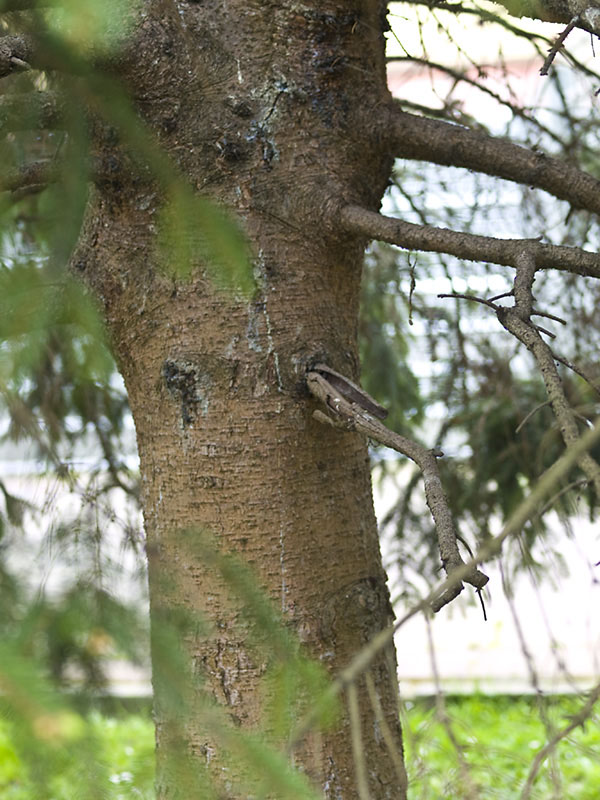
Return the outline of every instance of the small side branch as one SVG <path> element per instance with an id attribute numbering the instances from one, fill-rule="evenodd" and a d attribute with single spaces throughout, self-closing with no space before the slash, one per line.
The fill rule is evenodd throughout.
<path id="1" fill-rule="evenodd" d="M 356 205 L 349 205 L 341 208 L 338 221 L 347 232 L 390 243 L 405 249 L 444 253 L 463 259 L 510 266 L 514 266 L 517 260 L 524 252 L 533 259 L 537 268 L 545 269 L 550 268 L 590 277 L 600 278 L 600 255 L 578 248 L 545 244 L 537 239 L 501 239 L 411 223 L 385 216 Z"/>
<path id="2" fill-rule="evenodd" d="M 307 385 L 313 396 L 319 400 L 329 413 L 318 410 L 314 412 L 315 419 L 343 430 L 356 431 L 401 453 L 415 462 L 423 474 L 426 500 L 435 523 L 442 563 L 446 572 L 450 576 L 465 565 L 458 549 L 456 529 L 442 484 L 437 461 L 438 454 L 409 439 L 391 431 L 372 415 L 372 408 L 382 408 L 361 389 L 361 395 L 367 397 L 367 403 L 355 395 L 355 385 L 348 381 L 350 389 L 346 391 L 344 384 L 339 380 L 340 376 L 325 365 L 317 365 L 307 374 Z M 457 596 L 463 588 L 462 582 L 458 582 L 437 597 L 432 606 L 436 612 Z M 474 567 L 462 578 L 479 590 L 488 583 L 488 577 Z M 335 386 L 328 380 L 331 373 L 339 377 Z"/>
<path id="3" fill-rule="evenodd" d="M 510 307 L 498 306 L 492 301 L 484 301 L 486 305 L 493 309 L 501 325 L 518 340 L 531 352 L 544 382 L 549 402 L 556 418 L 563 441 L 567 447 L 573 447 L 580 438 L 575 412 L 572 408 L 565 393 L 564 387 L 556 366 L 557 358 L 549 345 L 543 340 L 541 333 L 550 334 L 531 321 L 532 314 L 539 314 L 534 310 L 532 289 L 537 269 L 534 250 L 524 248 L 516 255 L 514 265 L 516 271 L 511 294 L 514 298 L 514 305 Z M 581 456 L 579 465 L 600 497 L 600 464 L 587 452 Z"/>
<path id="4" fill-rule="evenodd" d="M 461 167 L 544 190 L 556 197 L 566 201 L 576 208 L 583 208 L 600 215 L 600 181 L 575 167 L 541 152 L 532 150 L 502 138 L 495 137 L 454 124 L 406 113 L 397 103 L 391 109 L 389 114 L 382 117 L 382 135 L 389 143 L 394 155 L 402 158 L 426 161 L 446 166 Z"/>
<path id="5" fill-rule="evenodd" d="M 544 76 L 548 75 L 550 67 L 559 51 L 561 50 L 566 39 L 569 34 L 580 21 L 579 15 L 572 18 L 562 32 L 556 39 L 549 52 L 540 71 L 540 75 Z"/>

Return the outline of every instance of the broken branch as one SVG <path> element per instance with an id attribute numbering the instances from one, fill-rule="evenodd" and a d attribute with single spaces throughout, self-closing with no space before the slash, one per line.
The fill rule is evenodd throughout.
<path id="1" fill-rule="evenodd" d="M 423 446 L 386 428 L 380 421 L 374 418 L 369 410 L 370 406 L 381 407 L 361 389 L 360 393 L 368 399 L 368 403 L 354 395 L 355 384 L 347 382 L 353 391 L 348 391 L 339 379 L 335 387 L 329 382 L 329 374 L 340 375 L 324 365 L 317 365 L 307 376 L 307 385 L 312 394 L 331 412 L 326 414 L 319 410 L 315 412 L 315 418 L 338 428 L 359 432 L 405 455 L 417 464 L 423 475 L 426 500 L 435 523 L 442 563 L 448 576 L 464 565 L 457 543 L 457 533 L 440 477 L 436 454 Z M 431 606 L 437 611 L 457 596 L 463 588 L 462 582 L 458 582 L 438 597 Z M 473 566 L 463 578 L 478 590 L 487 584 L 489 578 Z"/>

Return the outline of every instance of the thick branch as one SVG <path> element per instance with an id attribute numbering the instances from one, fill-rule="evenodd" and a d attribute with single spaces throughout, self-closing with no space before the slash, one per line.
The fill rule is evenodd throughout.
<path id="1" fill-rule="evenodd" d="M 22 34 L 20 35 L 12 35 L 0 37 L 0 78 L 4 77 L 14 72 L 29 68 L 35 60 L 36 52 L 35 40 L 30 36 Z"/>
<path id="2" fill-rule="evenodd" d="M 444 121 L 430 119 L 406 113 L 397 104 L 382 122 L 386 127 L 385 135 L 395 155 L 403 158 L 427 161 L 446 166 L 462 167 L 544 190 L 578 208 L 583 208 L 600 215 L 600 181 L 561 160 L 516 144 L 506 139 L 497 138 Z"/>
<path id="3" fill-rule="evenodd" d="M 405 455 L 416 463 L 423 475 L 426 500 L 435 523 L 442 563 L 448 576 L 465 565 L 457 547 L 457 533 L 442 484 L 436 454 L 419 444 L 391 431 L 372 415 L 371 408 L 380 408 L 376 402 L 360 389 L 361 396 L 356 396 L 356 386 L 348 381 L 348 391 L 340 380 L 335 386 L 328 380 L 331 374 L 342 378 L 325 365 L 317 365 L 307 376 L 307 385 L 312 394 L 323 403 L 331 414 L 315 411 L 315 418 L 345 430 L 357 431 Z M 464 580 L 480 590 L 489 579 L 475 567 L 464 576 Z M 463 587 L 459 581 L 452 589 L 440 596 L 432 606 L 436 611 L 456 597 Z M 362 396 L 368 398 L 365 403 Z"/>
<path id="4" fill-rule="evenodd" d="M 28 93 L 4 95 L 0 99 L 0 137 L 10 131 L 36 129 L 58 128 L 63 118 L 64 112 L 64 106 L 60 95 L 55 92 L 28 92 Z"/>
<path id="5" fill-rule="evenodd" d="M 358 206 L 345 206 L 340 211 L 340 223 L 346 231 L 393 244 L 405 249 L 444 253 L 467 260 L 487 262 L 513 267 L 524 252 L 533 257 L 537 268 L 552 268 L 589 277 L 600 278 L 600 255 L 577 248 L 544 244 L 536 239 L 500 239 L 410 223 L 375 213 Z"/>
<path id="6" fill-rule="evenodd" d="M 49 184 L 57 180 L 58 172 L 55 162 L 48 160 L 39 160 L 21 166 L 6 172 L 0 175 L 0 192 L 18 192 L 22 194 L 43 189 Z"/>

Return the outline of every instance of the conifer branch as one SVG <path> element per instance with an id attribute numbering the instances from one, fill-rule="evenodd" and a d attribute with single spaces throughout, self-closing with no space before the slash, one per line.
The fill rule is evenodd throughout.
<path id="1" fill-rule="evenodd" d="M 557 198 L 568 202 L 575 208 L 583 208 L 600 215 L 600 181 L 592 176 L 561 160 L 517 144 L 507 139 L 496 137 L 441 120 L 427 118 L 407 113 L 397 103 L 388 115 L 382 118 L 382 124 L 385 128 L 384 137 L 388 141 L 394 155 L 401 158 L 426 161 L 441 165 L 465 168 L 547 191 Z"/>
<path id="2" fill-rule="evenodd" d="M 478 261 L 514 267 L 519 257 L 525 252 L 533 257 L 537 268 L 542 269 L 552 268 L 589 277 L 600 278 L 600 255 L 579 248 L 544 244 L 538 239 L 501 239 L 411 223 L 382 215 L 354 205 L 349 205 L 341 208 L 338 220 L 347 232 L 390 243 L 409 250 L 445 253 L 465 260 Z"/>

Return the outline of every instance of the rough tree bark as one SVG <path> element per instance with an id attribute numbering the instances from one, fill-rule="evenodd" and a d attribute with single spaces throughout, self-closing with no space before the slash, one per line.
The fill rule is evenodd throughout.
<path id="1" fill-rule="evenodd" d="M 332 223 L 338 206 L 353 202 L 377 210 L 392 162 L 373 121 L 387 101 L 384 54 L 385 4 L 379 0 L 322 0 L 288 4 L 250 0 L 196 3 L 148 2 L 126 48 L 112 64 L 141 115 L 194 187 L 238 214 L 250 244 L 258 289 L 251 301 L 216 290 L 199 262 L 190 280 L 169 279 L 159 264 L 155 233 L 162 199 L 155 188 L 121 163 L 114 177 L 115 145 L 109 134 L 97 131 L 95 163 L 106 166 L 91 195 L 74 267 L 100 299 L 131 403 L 140 453 L 152 610 L 184 608 L 211 621 L 210 634 L 186 637 L 190 663 L 208 676 L 210 689 L 240 726 L 255 727 L 261 713 L 260 679 L 265 666 L 248 647 L 226 586 L 184 543 L 186 530 L 209 530 L 223 549 L 242 555 L 312 654 L 334 672 L 392 619 L 372 505 L 366 442 L 355 435 L 326 428 L 312 418 L 315 402 L 306 390 L 306 372 L 314 363 L 325 361 L 347 376 L 358 379 L 357 332 L 358 297 L 365 240 Z M 336 728 L 307 743 L 296 759 L 326 797 L 357 798 L 348 715 L 345 710 Z M 185 738 L 163 718 L 162 683 L 156 683 L 158 798 L 177 797 L 170 758 L 182 745 L 201 763 L 219 759 L 207 731 L 188 717 Z M 383 742 L 375 734 L 376 720 L 363 685 L 360 700 L 365 760 L 372 798 L 402 798 L 406 791 Z M 400 753 L 401 741 L 395 698 L 395 656 L 391 650 L 380 656 L 371 674 Z M 229 773 L 223 777 L 226 796 L 234 796 Z"/>

